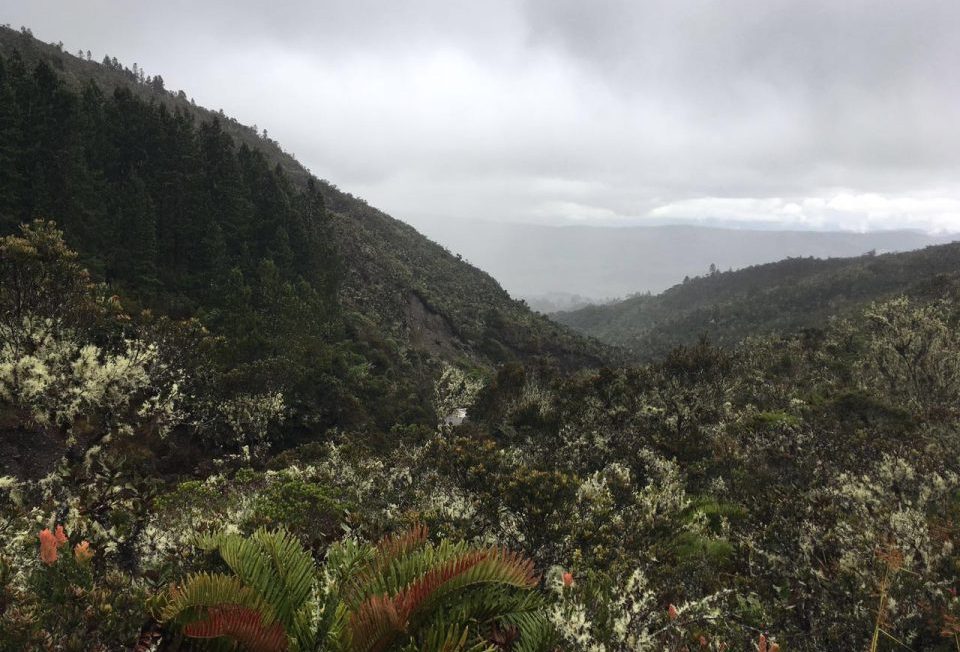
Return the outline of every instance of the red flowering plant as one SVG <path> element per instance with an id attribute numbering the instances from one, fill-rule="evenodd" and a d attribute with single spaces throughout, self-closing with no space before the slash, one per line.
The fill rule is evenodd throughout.
<path id="1" fill-rule="evenodd" d="M 0 650 L 99 650 L 130 649 L 135 643 L 142 627 L 149 619 L 146 602 L 149 587 L 136 583 L 104 554 L 102 539 L 86 541 L 79 535 L 85 531 L 83 517 L 64 524 L 40 528 L 34 525 L 28 535 L 18 539 L 5 552 L 10 557 L 0 558 Z M 4 506 L 0 503 L 0 517 Z"/>
<path id="2" fill-rule="evenodd" d="M 41 563 L 32 576 L 32 583 L 37 594 L 56 604 L 61 604 L 66 600 L 91 587 L 93 578 L 90 561 L 95 553 L 90 548 L 88 542 L 77 543 L 73 554 L 69 553 L 69 539 L 62 525 L 58 525 L 54 528 L 45 528 L 38 533 L 38 558 Z"/>
<path id="3" fill-rule="evenodd" d="M 58 525 L 53 533 L 48 527 L 39 533 L 40 547 L 39 555 L 42 562 L 49 566 L 55 564 L 58 558 L 58 549 L 68 542 L 67 538 L 62 525 Z"/>
<path id="4" fill-rule="evenodd" d="M 36 563 L 27 581 L 30 596 L 36 603 L 35 614 L 42 614 L 42 622 L 34 623 L 43 631 L 53 631 L 66 623 L 80 631 L 84 630 L 83 615 L 89 605 L 89 597 L 94 587 L 94 578 L 91 560 L 94 553 L 86 542 L 76 544 L 77 548 L 72 551 L 68 534 L 61 524 L 51 528 L 45 528 L 37 533 Z"/>

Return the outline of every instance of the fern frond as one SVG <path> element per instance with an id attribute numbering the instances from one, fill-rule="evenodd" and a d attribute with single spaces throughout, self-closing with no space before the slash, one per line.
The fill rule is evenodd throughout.
<path id="1" fill-rule="evenodd" d="M 264 595 L 265 599 L 276 607 L 280 618 L 285 622 L 292 622 L 295 613 L 306 603 L 314 588 L 316 580 L 315 565 L 311 554 L 303 548 L 295 537 L 284 530 L 271 532 L 260 528 L 251 537 L 270 557 L 280 581 L 274 588 L 273 595 Z M 271 597 L 276 596 L 275 602 Z"/>
<path id="2" fill-rule="evenodd" d="M 459 620 L 474 620 L 482 623 L 492 619 L 498 619 L 504 622 L 512 622 L 512 617 L 530 613 L 541 612 L 545 606 L 545 601 L 539 593 L 525 590 L 512 590 L 516 587 L 489 584 L 478 587 L 456 600 L 443 605 L 443 610 Z"/>
<path id="3" fill-rule="evenodd" d="M 427 526 L 420 524 L 416 524 L 402 534 L 384 537 L 375 547 L 375 560 L 378 565 L 384 565 L 392 560 L 409 554 L 425 545 L 428 539 L 429 533 Z"/>
<path id="4" fill-rule="evenodd" d="M 469 546 L 464 542 L 441 541 L 439 545 L 424 545 L 401 556 L 379 561 L 375 558 L 363 568 L 358 571 L 350 581 L 344 594 L 344 599 L 354 608 L 358 607 L 363 601 L 371 596 L 387 594 L 394 595 L 425 574 L 446 562 L 461 557 L 469 552 Z"/>
<path id="5" fill-rule="evenodd" d="M 397 636 L 406 630 L 407 620 L 398 611 L 393 599 L 388 595 L 370 597 L 352 615 L 349 621 L 347 634 L 350 649 L 356 652 L 380 652 L 387 649 Z"/>
<path id="6" fill-rule="evenodd" d="M 206 618 L 184 625 L 183 632 L 187 637 L 204 639 L 219 638 L 228 638 L 238 643 L 246 650 L 253 652 L 285 652 L 288 647 L 288 640 L 285 630 L 279 622 L 275 622 L 271 625 L 266 625 L 259 611 L 234 605 L 208 608 Z"/>
<path id="7" fill-rule="evenodd" d="M 455 599 L 447 600 L 435 610 L 431 618 L 440 619 L 450 622 L 476 622 L 481 624 L 498 623 L 502 625 L 514 625 L 523 626 L 523 620 L 529 616 L 542 616 L 547 605 L 541 593 L 525 590 L 517 590 L 513 587 L 488 584 L 474 587 L 469 591 L 459 593 Z"/>
<path id="8" fill-rule="evenodd" d="M 192 538 L 193 545 L 205 551 L 210 552 L 217 550 L 222 542 L 227 538 L 233 536 L 237 536 L 234 534 L 229 534 L 221 532 L 216 532 L 212 533 L 196 533 Z"/>
<path id="9" fill-rule="evenodd" d="M 162 613 L 164 620 L 185 623 L 184 634 L 196 638 L 224 638 L 249 650 L 304 652 L 322 649 L 355 652 L 384 652 L 389 649 L 407 652 L 479 652 L 510 648 L 520 652 L 545 652 L 551 649 L 551 628 L 543 613 L 543 602 L 530 591 L 538 585 L 532 561 L 498 546 L 472 550 L 465 542 L 429 544 L 425 527 L 419 526 L 402 535 L 385 539 L 376 546 L 367 546 L 348 539 L 329 549 L 321 590 L 312 556 L 288 532 L 260 529 L 247 538 L 229 534 L 208 535 L 197 539 L 198 546 L 217 550 L 235 575 L 201 574 L 191 575 L 181 588 L 174 589 Z"/>
<path id="10" fill-rule="evenodd" d="M 494 648 L 482 642 L 475 642 L 468 646 L 469 628 L 458 624 L 453 624 L 448 626 L 444 625 L 428 629 L 424 634 L 417 648 L 419 652 L 493 652 Z"/>
<path id="11" fill-rule="evenodd" d="M 345 640 L 349 614 L 347 606 L 341 602 L 338 595 L 330 590 L 318 603 L 310 603 L 304 607 L 305 611 L 302 616 L 303 624 L 296 627 L 309 630 L 309 638 L 315 642 L 310 649 L 317 649 L 330 650 L 343 649 L 341 643 Z M 314 620 L 313 615 L 317 615 Z"/>
<path id="12" fill-rule="evenodd" d="M 427 604 L 435 604 L 451 594 L 472 585 L 491 583 L 529 589 L 536 587 L 538 583 L 532 561 L 502 548 L 493 547 L 466 553 L 431 570 L 397 594 L 396 598 L 399 608 L 410 615 Z"/>
<path id="13" fill-rule="evenodd" d="M 323 590 L 328 594 L 335 593 L 339 595 L 345 595 L 351 592 L 356 583 L 355 578 L 367 570 L 375 557 L 375 549 L 371 546 L 363 545 L 350 537 L 334 544 L 327 550 L 325 568 L 323 574 L 324 585 Z"/>
<path id="14" fill-rule="evenodd" d="M 519 636 L 511 648 L 512 652 L 549 652 L 558 648 L 560 638 L 556 629 L 539 606 L 534 610 L 504 615 L 499 621 L 516 626 L 519 631 Z"/>
<path id="15" fill-rule="evenodd" d="M 344 588 L 344 598 L 354 606 L 358 606 L 363 600 L 372 595 L 392 594 L 426 569 L 431 564 L 431 560 L 423 558 L 433 552 L 433 546 L 427 546 L 429 530 L 425 525 L 415 525 L 404 533 L 385 537 L 374 546 L 364 564 L 353 572 Z"/>
<path id="16" fill-rule="evenodd" d="M 284 531 L 270 531 L 261 528 L 248 538 L 232 535 L 221 537 L 217 543 L 220 555 L 242 582 L 253 589 L 272 609 L 273 614 L 287 628 L 292 626 L 296 613 L 308 599 L 313 589 L 315 578 L 313 559 L 300 545 L 294 537 Z"/>
<path id="17" fill-rule="evenodd" d="M 542 595 L 534 591 L 516 590 L 512 587 L 491 584 L 475 587 L 471 590 L 458 593 L 454 599 L 445 601 L 441 608 L 431 611 L 430 620 L 435 623 L 477 623 L 481 636 L 499 649 L 508 649 L 514 652 L 549 652 L 556 649 L 559 642 L 556 630 L 545 615 L 545 601 Z"/>
<path id="18" fill-rule="evenodd" d="M 323 631 L 318 629 L 321 614 L 317 613 L 316 605 L 312 603 L 307 603 L 298 610 L 288 631 L 289 638 L 294 652 L 303 652 L 316 649 L 318 632 Z"/>
<path id="19" fill-rule="evenodd" d="M 282 531 L 273 532 L 261 529 L 248 538 L 230 534 L 206 535 L 197 539 L 197 544 L 208 549 L 217 549 L 235 576 L 201 574 L 190 577 L 181 589 L 177 590 L 168 604 L 164 614 L 169 619 L 188 620 L 183 630 L 187 636 L 209 638 L 228 637 L 252 649 L 288 649 L 288 631 L 298 639 L 310 639 L 311 625 L 309 615 L 304 608 L 314 588 L 315 578 L 313 559 L 292 536 Z"/>
<path id="20" fill-rule="evenodd" d="M 245 586 L 238 577 L 219 574 L 200 573 L 189 576 L 182 585 L 171 590 L 170 596 L 161 613 L 162 620 L 166 621 L 192 619 L 205 612 L 207 608 L 227 605 L 233 605 L 259 611 L 268 621 L 271 609 L 256 592 Z"/>
<path id="21" fill-rule="evenodd" d="M 494 547 L 464 553 L 433 568 L 392 596 L 387 593 L 368 597 L 353 614 L 350 621 L 350 640 L 355 649 L 373 652 L 386 648 L 398 634 L 405 632 L 417 621 L 422 620 L 447 597 L 472 585 L 491 583 L 529 589 L 537 585 L 532 562 L 504 549 Z"/>

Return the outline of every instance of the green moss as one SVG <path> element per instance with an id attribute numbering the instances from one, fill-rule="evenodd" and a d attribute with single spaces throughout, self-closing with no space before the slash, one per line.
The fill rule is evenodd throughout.
<path id="1" fill-rule="evenodd" d="M 710 496 L 706 496 L 693 500 L 689 513 L 691 521 L 701 514 L 705 516 L 712 530 L 718 532 L 722 520 L 739 521 L 747 516 L 747 510 L 741 505 L 720 500 Z"/>
<path id="2" fill-rule="evenodd" d="M 753 425 L 760 427 L 795 426 L 801 425 L 802 420 L 798 417 L 786 412 L 777 410 L 773 411 L 761 412 L 753 417 Z"/>
<path id="3" fill-rule="evenodd" d="M 734 548 L 730 542 L 724 539 L 718 539 L 703 537 L 691 532 L 684 532 L 673 541 L 673 551 L 680 565 L 694 564 L 699 565 L 706 564 L 709 568 L 718 569 L 728 566 L 733 556 Z"/>

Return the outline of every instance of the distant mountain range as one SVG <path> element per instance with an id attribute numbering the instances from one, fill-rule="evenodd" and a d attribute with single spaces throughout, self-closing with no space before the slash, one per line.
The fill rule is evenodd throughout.
<path id="1" fill-rule="evenodd" d="M 832 259 L 794 258 L 731 272 L 718 272 L 689 280 L 656 295 L 638 295 L 622 301 L 552 315 L 557 321 L 606 342 L 629 350 L 638 360 L 654 360 L 676 346 L 692 344 L 703 335 L 716 344 L 731 346 L 750 336 L 779 332 L 788 333 L 807 328 L 822 328 L 830 317 L 851 315 L 868 303 L 903 294 L 928 300 L 956 292 L 960 284 L 960 242 L 908 252 Z"/>
<path id="2" fill-rule="evenodd" d="M 552 226 L 457 220 L 413 220 L 414 225 L 422 232 L 495 277 L 512 295 L 526 300 L 533 308 L 546 312 L 574 309 L 589 303 L 601 303 L 638 293 L 663 291 L 685 279 L 707 273 L 712 265 L 723 271 L 795 257 L 835 258 L 856 256 L 872 251 L 879 253 L 907 251 L 955 240 L 955 235 L 931 235 L 915 231 L 889 231 L 869 233 L 730 229 L 689 225 L 634 227 Z"/>

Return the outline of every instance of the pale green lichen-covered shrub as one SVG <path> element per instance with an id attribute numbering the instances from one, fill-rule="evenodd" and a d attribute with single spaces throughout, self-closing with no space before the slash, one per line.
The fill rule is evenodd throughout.
<path id="1" fill-rule="evenodd" d="M 93 344 L 83 342 L 75 330 L 58 325 L 51 319 L 27 314 L 21 323 L 17 345 L 12 339 L 0 343 L 0 400 L 23 410 L 37 427 L 59 427 L 70 433 L 77 420 L 95 418 L 99 427 L 110 433 L 126 434 L 132 432 L 135 425 L 147 424 L 162 435 L 182 420 L 180 385 L 183 377 L 165 363 L 156 345 L 138 340 L 127 339 L 114 351 L 107 351 Z"/>

